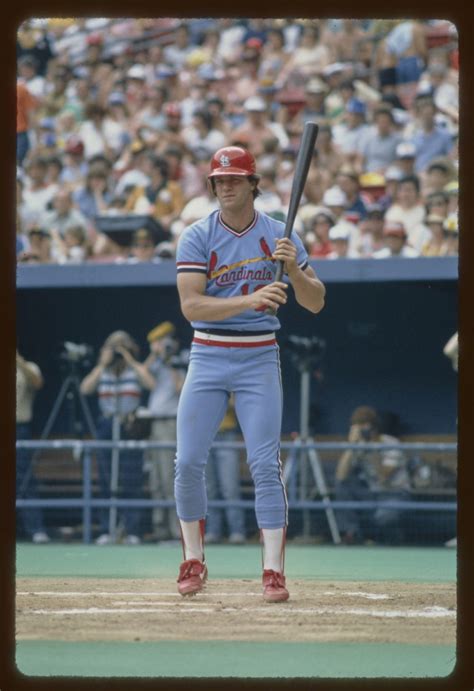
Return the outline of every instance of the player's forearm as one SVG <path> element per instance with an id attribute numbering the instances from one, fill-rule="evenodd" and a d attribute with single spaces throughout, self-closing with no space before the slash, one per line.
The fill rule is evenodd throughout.
<path id="1" fill-rule="evenodd" d="M 181 301 L 182 312 L 188 321 L 220 321 L 235 316 L 248 309 L 248 302 L 245 296 L 239 296 L 227 298 L 218 298 L 205 295 L 195 295 Z"/>
<path id="2" fill-rule="evenodd" d="M 314 313 L 320 312 L 324 306 L 325 288 L 323 284 L 319 279 L 308 276 L 298 268 L 288 276 L 295 292 L 295 296 L 298 303 L 305 308 Z"/>

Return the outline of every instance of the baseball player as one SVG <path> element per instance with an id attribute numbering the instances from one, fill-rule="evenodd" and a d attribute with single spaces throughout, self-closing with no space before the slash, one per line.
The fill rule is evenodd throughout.
<path id="1" fill-rule="evenodd" d="M 219 209 L 183 230 L 177 250 L 177 282 L 182 312 L 194 328 L 189 367 L 178 406 L 175 495 L 182 536 L 184 560 L 179 569 L 178 590 L 182 595 L 194 594 L 201 590 L 208 574 L 204 554 L 204 529 L 207 506 L 205 468 L 209 450 L 226 410 L 230 393 L 234 394 L 235 409 L 246 445 L 248 462 L 255 487 L 255 511 L 263 545 L 263 598 L 270 602 L 287 600 L 289 596 L 284 575 L 284 549 L 288 513 L 286 493 L 282 480 L 279 450 L 282 412 L 282 395 L 279 354 L 275 333 L 281 326 L 275 312 L 287 301 L 287 283 L 274 281 L 277 260 L 281 260 L 298 302 L 313 314 L 323 309 L 325 288 L 308 263 L 307 254 L 300 239 L 293 233 L 292 240 L 283 237 L 285 225 L 254 209 L 254 200 L 259 194 L 255 160 L 246 149 L 230 146 L 218 150 L 212 157 L 208 181 L 219 203 Z"/>

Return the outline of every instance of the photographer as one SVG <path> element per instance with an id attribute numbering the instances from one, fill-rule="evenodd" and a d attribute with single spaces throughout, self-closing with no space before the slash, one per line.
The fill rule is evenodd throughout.
<path id="1" fill-rule="evenodd" d="M 36 392 L 43 387 L 43 379 L 40 369 L 36 363 L 28 361 L 16 351 L 16 440 L 28 440 L 32 438 L 32 431 L 31 426 L 33 415 L 33 405 Z M 32 466 L 32 452 L 28 449 L 18 449 L 16 456 L 16 492 L 17 498 L 30 499 L 36 499 L 38 495 L 37 488 L 37 483 Z M 22 508 L 20 512 L 24 528 L 35 544 L 43 544 L 51 540 L 45 530 L 42 511 L 38 506 L 34 508 Z"/>
<path id="2" fill-rule="evenodd" d="M 167 321 L 160 324 L 148 333 L 147 338 L 150 345 L 150 353 L 144 364 L 155 379 L 155 386 L 149 396 L 148 407 L 152 420 L 150 440 L 164 442 L 176 442 L 176 418 L 179 395 L 184 382 L 184 368 L 174 366 L 178 349 L 178 342 L 175 338 L 175 327 L 171 322 Z M 174 500 L 174 469 L 175 449 L 150 449 L 147 458 L 147 467 L 149 471 L 149 489 L 153 499 Z M 152 525 L 154 537 L 159 540 L 180 539 L 180 529 L 175 508 L 157 508 L 152 511 Z"/>
<path id="3" fill-rule="evenodd" d="M 379 451 L 357 449 L 345 451 L 339 460 L 336 472 L 336 482 L 335 499 L 339 501 L 406 500 L 410 482 L 405 456 L 397 449 L 390 449 Z M 402 524 L 402 510 L 381 507 L 367 511 L 353 510 L 337 511 L 337 519 L 343 541 L 347 544 L 357 543 L 369 538 L 392 544 L 400 543 L 403 537 Z M 375 410 L 368 406 L 360 406 L 355 409 L 351 415 L 348 441 L 355 444 L 367 442 L 387 443 L 396 443 L 397 439 L 392 436 L 380 433 L 378 416 Z"/>
<path id="4" fill-rule="evenodd" d="M 112 440 L 113 418 L 118 415 L 120 423 L 120 438 L 125 439 L 134 439 L 135 435 L 132 427 L 133 415 L 139 405 L 143 389 L 152 390 L 156 382 L 147 368 L 136 360 L 139 353 L 138 345 L 126 331 L 116 331 L 109 335 L 102 347 L 97 365 L 81 382 L 80 388 L 81 394 L 90 395 L 97 391 L 100 414 L 97 423 L 97 439 Z M 143 454 L 141 450 L 121 450 L 119 475 L 122 487 L 127 489 L 127 498 L 140 498 L 143 487 Z M 104 449 L 97 452 L 99 479 L 101 494 L 104 498 L 109 498 L 111 491 L 111 464 L 112 454 L 110 450 Z M 126 536 L 124 540 L 126 544 L 139 544 L 140 509 L 126 507 L 123 511 L 123 520 Z M 109 544 L 113 539 L 109 532 L 108 509 L 101 509 L 100 518 L 100 535 L 96 543 L 102 545 Z"/>

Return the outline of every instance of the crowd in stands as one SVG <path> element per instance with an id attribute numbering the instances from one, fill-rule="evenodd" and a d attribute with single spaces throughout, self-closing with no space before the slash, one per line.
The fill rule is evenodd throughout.
<path id="1" fill-rule="evenodd" d="M 256 209 L 285 220 L 301 133 L 306 120 L 317 121 L 320 131 L 295 227 L 313 259 L 408 257 L 457 255 L 458 251 L 458 49 L 456 29 L 451 23 L 439 20 L 189 19 L 32 19 L 20 25 L 17 41 L 17 262 L 73 264 L 83 262 L 158 262 L 173 256 L 182 229 L 218 207 L 206 181 L 211 156 L 219 147 L 236 144 L 248 148 L 257 159 L 261 194 L 255 201 Z"/>

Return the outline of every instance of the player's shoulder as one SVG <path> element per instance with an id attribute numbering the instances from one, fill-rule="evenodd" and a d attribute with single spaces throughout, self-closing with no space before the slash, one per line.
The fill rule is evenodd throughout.
<path id="1" fill-rule="evenodd" d="M 258 221 L 259 227 L 264 227 L 266 228 L 277 237 L 283 237 L 284 232 L 285 228 L 285 223 L 281 220 L 264 212 L 258 211 Z"/>

